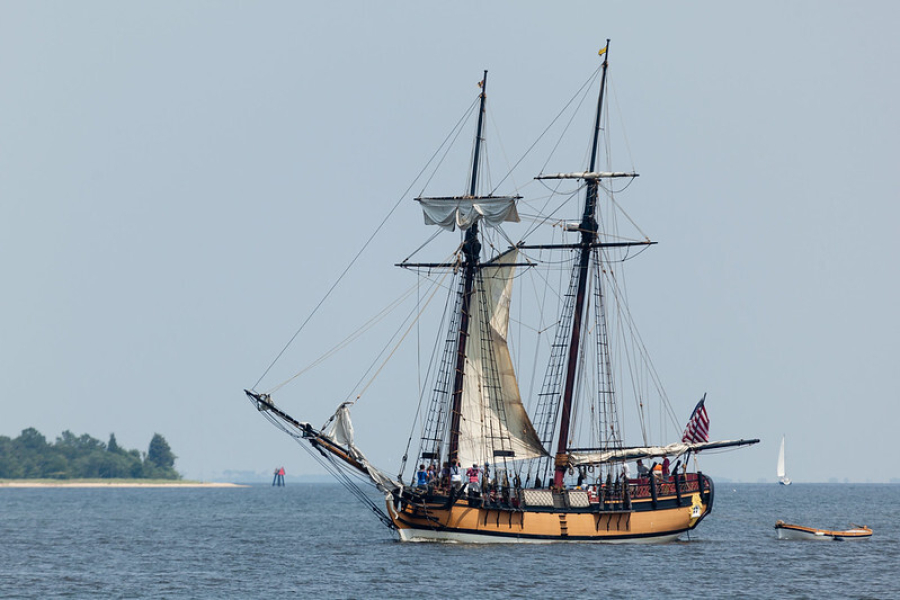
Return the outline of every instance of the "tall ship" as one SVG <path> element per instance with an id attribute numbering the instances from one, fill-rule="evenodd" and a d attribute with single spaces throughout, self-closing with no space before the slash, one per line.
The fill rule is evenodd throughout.
<path id="1" fill-rule="evenodd" d="M 372 464 L 356 444 L 349 412 L 357 400 L 343 402 L 321 428 L 294 418 L 273 397 L 281 387 L 244 390 L 257 411 L 304 446 L 403 541 L 513 542 L 658 542 L 674 540 L 696 527 L 712 510 L 715 492 L 712 479 L 696 466 L 699 452 L 758 443 L 758 439 L 710 441 L 703 397 L 682 431 L 628 310 L 623 268 L 628 261 L 655 243 L 644 236 L 627 236 L 620 223 L 632 224 L 615 198 L 638 174 L 601 165 L 609 139 L 606 134 L 609 41 L 601 51 L 602 63 L 583 89 L 582 102 L 598 88 L 585 160 L 580 170 L 537 174 L 532 181 L 542 196 L 498 195 L 486 180 L 484 150 L 487 91 L 486 70 L 472 109 L 476 128 L 463 195 L 417 197 L 427 226 L 457 234 L 434 237 L 450 241 L 439 260 L 417 262 L 407 258 L 397 266 L 417 272 L 430 286 L 416 295 L 425 302 L 442 295 L 446 298 L 431 359 L 426 358 L 420 398 L 409 397 L 408 418 L 414 424 L 407 444 L 397 443 L 401 469 L 395 475 Z M 662 418 L 650 414 L 650 405 L 660 406 Z M 428 312 L 412 310 L 413 321 Z"/>

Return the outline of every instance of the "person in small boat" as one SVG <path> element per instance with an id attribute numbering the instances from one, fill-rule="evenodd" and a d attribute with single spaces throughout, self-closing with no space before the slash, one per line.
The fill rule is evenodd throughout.
<path id="1" fill-rule="evenodd" d="M 428 473 L 424 464 L 420 464 L 419 468 L 416 475 L 417 477 L 416 484 L 418 489 L 426 489 L 428 482 Z"/>
<path id="2" fill-rule="evenodd" d="M 636 465 L 637 463 L 637 472 L 639 477 L 648 477 L 650 472 L 648 468 L 643 464 L 642 460 L 638 459 Z"/>

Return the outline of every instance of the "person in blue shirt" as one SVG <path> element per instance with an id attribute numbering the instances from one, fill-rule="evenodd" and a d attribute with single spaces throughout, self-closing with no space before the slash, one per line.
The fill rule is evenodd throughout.
<path id="1" fill-rule="evenodd" d="M 417 479 L 416 483 L 418 488 L 423 489 L 427 488 L 428 480 L 428 475 L 424 464 L 420 464 L 419 468 L 417 472 Z"/>

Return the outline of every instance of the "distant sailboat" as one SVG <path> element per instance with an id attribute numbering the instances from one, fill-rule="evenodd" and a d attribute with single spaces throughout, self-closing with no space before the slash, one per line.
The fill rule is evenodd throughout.
<path id="1" fill-rule="evenodd" d="M 785 438 L 783 436 L 778 456 L 777 465 L 777 476 L 781 485 L 791 485 L 791 480 L 785 474 Z"/>

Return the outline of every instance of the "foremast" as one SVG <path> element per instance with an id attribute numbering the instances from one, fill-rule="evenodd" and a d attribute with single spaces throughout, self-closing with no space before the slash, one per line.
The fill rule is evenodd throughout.
<path id="1" fill-rule="evenodd" d="M 452 396 L 451 417 L 449 437 L 449 461 L 455 461 L 458 457 L 462 399 L 465 376 L 466 350 L 469 333 L 469 328 L 474 282 L 480 259 L 481 244 L 478 238 L 478 224 L 476 220 L 466 232 L 462 249 L 464 258 L 463 267 L 463 293 L 461 302 L 455 374 Z M 473 157 L 469 196 L 474 198 L 477 190 L 479 163 L 484 121 L 486 96 L 487 70 L 481 83 L 480 103 Z"/>
<path id="2" fill-rule="evenodd" d="M 424 419 L 419 457 L 424 461 L 458 461 L 468 465 L 492 462 L 496 459 L 548 457 L 523 406 L 507 342 L 511 288 L 518 252 L 514 247 L 485 261 L 481 258 L 482 238 L 488 228 L 498 228 L 503 222 L 520 222 L 515 203 L 520 196 L 477 195 L 481 182 L 485 139 L 487 70 L 479 84 L 478 116 L 469 175 L 464 195 L 452 197 L 418 197 L 427 225 L 437 225 L 448 231 L 462 230 L 463 238 L 455 260 L 445 263 L 412 263 L 405 261 L 398 266 L 409 268 L 448 268 L 453 270 L 454 282 L 451 287 L 454 299 L 443 356 L 436 378 L 428 414 Z"/>

